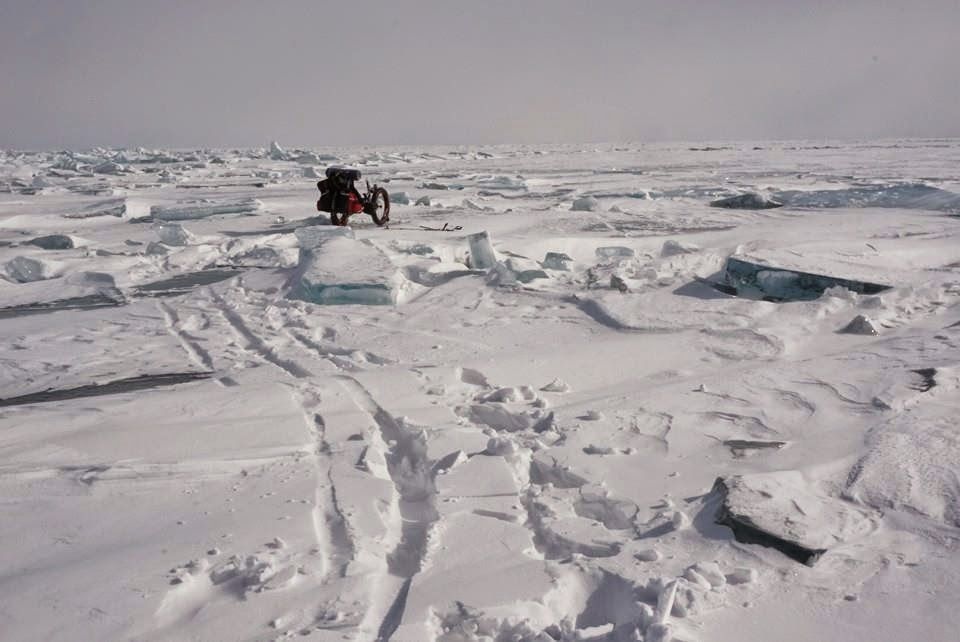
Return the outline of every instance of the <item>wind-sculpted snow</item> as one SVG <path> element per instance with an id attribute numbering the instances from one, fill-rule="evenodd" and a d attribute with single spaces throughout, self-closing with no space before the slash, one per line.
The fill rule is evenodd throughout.
<path id="1" fill-rule="evenodd" d="M 398 148 L 303 148 L 281 141 L 255 149 L 0 151 L 0 541 L 0 628 L 3 639 L 332 639 L 464 642 L 487 640 L 713 641 L 842 639 L 850 642 L 953 641 L 960 626 L 957 489 L 955 419 L 960 413 L 960 226 L 958 208 L 960 144 L 948 141 L 719 143 Z M 359 167 L 394 196 L 389 226 L 377 227 L 362 213 L 340 228 L 316 210 L 316 179 L 333 163 Z M 732 205 L 784 204 L 770 209 L 709 207 L 718 198 L 753 194 Z"/>

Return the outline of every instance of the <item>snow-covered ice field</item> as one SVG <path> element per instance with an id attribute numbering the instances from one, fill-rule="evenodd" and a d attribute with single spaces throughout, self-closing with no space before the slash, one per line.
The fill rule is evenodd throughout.
<path id="1" fill-rule="evenodd" d="M 771 143 L 492 147 L 31 152 L 0 151 L 0 640 L 439 640 L 956 641 L 960 619 L 960 140 L 901 140 L 872 143 Z M 394 198 L 389 229 L 356 214 L 349 235 L 315 210 L 316 181 L 331 164 L 353 164 Z M 486 231 L 496 254 L 493 268 L 480 269 L 466 236 Z M 711 201 L 744 194 L 737 208 L 710 207 Z M 832 287 L 802 272 L 847 280 Z"/>

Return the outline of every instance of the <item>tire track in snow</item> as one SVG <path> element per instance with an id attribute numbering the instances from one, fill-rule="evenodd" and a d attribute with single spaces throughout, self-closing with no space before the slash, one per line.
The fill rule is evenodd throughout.
<path id="1" fill-rule="evenodd" d="M 176 338 L 187 353 L 190 359 L 196 364 L 208 370 L 215 370 L 212 359 L 209 353 L 199 345 L 197 341 L 186 332 L 181 326 L 179 316 L 167 303 L 158 300 L 156 305 L 164 316 L 166 327 L 169 333 Z"/>
<path id="2" fill-rule="evenodd" d="M 266 331 L 259 316 L 249 316 L 248 311 L 262 309 L 245 306 L 235 309 L 218 293 L 208 289 L 210 297 L 202 307 L 208 312 L 217 312 L 233 333 L 242 339 L 239 346 L 243 352 L 228 349 L 223 358 L 238 364 L 248 355 L 277 367 L 298 380 L 289 385 L 290 394 L 302 413 L 307 431 L 312 441 L 306 448 L 315 479 L 310 519 L 321 574 L 319 580 L 322 586 L 346 577 L 348 565 L 356 557 L 356 544 L 351 535 L 347 521 L 338 502 L 330 443 L 326 439 L 326 424 L 321 411 L 322 400 L 320 387 L 312 380 L 313 374 L 297 361 L 267 343 L 259 336 Z M 201 363 L 213 361 L 209 353 L 199 347 L 195 339 L 182 330 L 178 312 L 168 303 L 158 301 L 158 306 L 166 317 L 168 330 L 176 336 L 192 359 L 199 359 Z M 316 625 L 326 629 L 326 622 L 312 617 L 308 622 L 301 622 L 305 631 Z M 214 331 L 221 334 L 226 330 L 221 326 Z M 298 616 L 291 621 L 301 621 Z"/>
<path id="3" fill-rule="evenodd" d="M 305 336 L 302 333 L 291 330 L 286 330 L 286 334 L 292 339 L 306 348 L 310 350 L 329 362 L 339 370 L 344 371 L 357 371 L 363 369 L 350 359 L 350 352 L 344 349 L 330 350 L 326 349 L 321 345 Z"/>
<path id="4" fill-rule="evenodd" d="M 345 577 L 347 565 L 355 558 L 355 544 L 349 533 L 345 518 L 339 506 L 330 457 L 331 450 L 325 436 L 326 425 L 322 415 L 314 411 L 319 404 L 319 396 L 314 389 L 300 390 L 297 395 L 309 430 L 315 441 L 312 455 L 313 465 L 317 478 L 312 515 L 315 539 L 319 549 L 324 558 L 324 579 Z"/>
<path id="5" fill-rule="evenodd" d="M 439 517 L 435 505 L 436 489 L 432 469 L 433 462 L 428 459 L 424 435 L 400 423 L 378 403 L 366 387 L 353 377 L 343 375 L 338 378 L 356 405 L 371 417 L 380 432 L 382 440 L 392 448 L 385 455 L 388 471 L 396 490 L 402 523 L 400 540 L 386 559 L 390 575 L 405 579 L 379 626 L 377 640 L 387 642 L 402 622 L 408 593 L 412 578 L 421 571 L 426 558 L 430 530 Z"/>
<path id="6" fill-rule="evenodd" d="M 274 348 L 268 345 L 249 328 L 241 316 L 229 307 L 225 300 L 218 294 L 211 291 L 217 309 L 238 336 L 246 341 L 245 349 L 284 371 L 293 377 L 299 379 L 304 379 L 314 376 L 295 361 L 282 358 L 276 352 Z"/>

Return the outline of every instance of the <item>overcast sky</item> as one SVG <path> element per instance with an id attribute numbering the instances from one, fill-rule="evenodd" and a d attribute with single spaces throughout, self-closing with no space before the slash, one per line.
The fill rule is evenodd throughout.
<path id="1" fill-rule="evenodd" d="M 0 0 L 0 147 L 52 148 L 93 146 L 264 146 L 273 138 L 288 146 L 373 144 L 551 142 L 922 136 L 960 136 L 960 0 L 609 0 L 382 0 L 378 2 L 337 0 Z"/>

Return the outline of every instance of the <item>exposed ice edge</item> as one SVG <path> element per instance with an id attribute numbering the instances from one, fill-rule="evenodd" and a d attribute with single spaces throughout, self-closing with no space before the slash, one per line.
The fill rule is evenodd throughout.
<path id="1" fill-rule="evenodd" d="M 770 266 L 759 260 L 744 256 L 731 256 L 726 259 L 723 274 L 724 285 L 736 291 L 737 295 L 776 301 L 800 301 L 817 299 L 829 288 L 840 287 L 859 294 L 873 295 L 891 289 L 890 285 L 807 272 L 793 269 Z"/>

